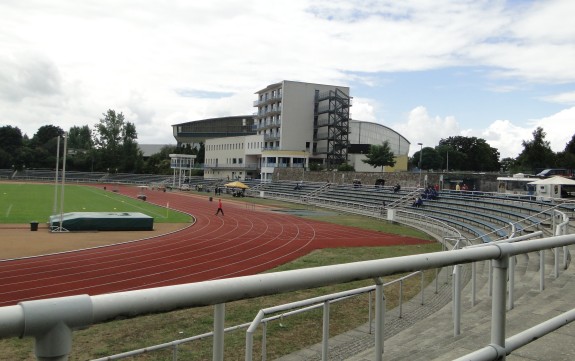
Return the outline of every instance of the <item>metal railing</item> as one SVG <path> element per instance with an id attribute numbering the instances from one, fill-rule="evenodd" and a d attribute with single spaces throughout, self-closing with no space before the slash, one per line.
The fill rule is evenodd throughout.
<path id="1" fill-rule="evenodd" d="M 84 295 L 21 302 L 17 305 L 0 307 L 0 337 L 34 337 L 37 359 L 54 361 L 67 360 L 71 348 L 73 331 L 122 316 L 133 316 L 154 312 L 164 312 L 178 308 L 214 305 L 214 360 L 223 360 L 224 307 L 226 302 L 350 282 L 358 280 L 374 280 L 376 296 L 375 360 L 382 360 L 384 303 L 382 277 L 418 270 L 425 270 L 489 260 L 493 261 L 492 328 L 491 343 L 506 351 L 505 336 L 506 293 L 509 258 L 520 254 L 567 246 L 575 244 L 575 234 L 570 234 L 516 243 L 493 244 L 463 249 L 453 252 L 448 251 L 296 270 L 163 287 L 92 296 Z M 248 351 L 246 347 L 246 360 L 250 360 Z"/>

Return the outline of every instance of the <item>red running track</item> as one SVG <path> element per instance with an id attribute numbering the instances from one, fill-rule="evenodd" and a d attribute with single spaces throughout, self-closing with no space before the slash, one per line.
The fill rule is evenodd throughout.
<path id="1" fill-rule="evenodd" d="M 149 191 L 146 200 L 161 205 L 169 204 L 170 208 L 193 214 L 196 219 L 195 224 L 183 230 L 153 238 L 103 247 L 37 257 L 0 262 L 0 306 L 13 305 L 25 300 L 59 297 L 80 294 L 92 295 L 257 274 L 302 256 L 316 249 L 339 247 L 366 246 L 379 246 L 424 243 L 428 241 L 309 220 L 273 211 L 266 207 L 255 207 L 228 199 L 223 200 L 224 216 L 215 216 L 218 202 L 209 202 L 206 197 L 167 192 Z M 132 197 L 138 195 L 137 187 L 119 187 L 119 193 Z"/>

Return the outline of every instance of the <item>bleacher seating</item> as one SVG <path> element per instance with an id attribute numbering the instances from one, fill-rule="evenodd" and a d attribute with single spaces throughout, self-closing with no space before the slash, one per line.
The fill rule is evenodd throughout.
<path id="1" fill-rule="evenodd" d="M 315 204 L 319 206 L 336 208 L 347 211 L 384 217 L 384 213 L 375 211 L 392 206 L 412 212 L 421 213 L 450 225 L 462 231 L 470 238 L 486 242 L 508 237 L 512 234 L 519 235 L 524 232 L 542 230 L 549 235 L 552 215 L 552 204 L 525 197 L 512 197 L 489 193 L 457 191 L 441 191 L 437 199 L 424 200 L 422 208 L 411 207 L 414 199 L 421 191 L 415 188 L 403 188 L 395 193 L 392 187 L 380 187 L 368 185 L 346 184 L 341 185 L 335 184 L 303 182 L 300 188 L 297 181 L 278 181 L 261 186 L 257 189 L 266 191 L 266 197 L 281 198 L 285 200 Z M 569 212 L 573 213 L 573 205 L 562 207 Z M 252 196 L 258 196 L 253 191 Z"/>

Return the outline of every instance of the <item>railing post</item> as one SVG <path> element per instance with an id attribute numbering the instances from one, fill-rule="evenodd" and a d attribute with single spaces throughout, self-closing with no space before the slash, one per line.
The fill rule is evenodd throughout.
<path id="1" fill-rule="evenodd" d="M 385 309 L 385 299 L 383 287 L 383 278 L 375 278 L 374 280 L 376 284 L 375 299 L 376 297 L 375 308 L 376 306 L 375 315 L 376 320 L 375 325 L 375 361 L 383 361 L 384 341 L 384 331 Z"/>
<path id="2" fill-rule="evenodd" d="M 509 258 L 508 276 L 509 282 L 508 296 L 507 309 L 511 311 L 514 307 L 514 286 L 515 264 L 515 256 L 513 256 Z"/>
<path id="3" fill-rule="evenodd" d="M 402 318 L 403 293 L 403 279 L 400 279 L 399 284 L 399 298 L 398 303 L 399 301 L 399 318 Z"/>
<path id="4" fill-rule="evenodd" d="M 492 296 L 493 290 L 493 261 L 491 260 L 488 261 L 489 266 L 488 273 L 488 296 Z"/>
<path id="5" fill-rule="evenodd" d="M 453 280 L 453 309 L 454 331 L 454 336 L 458 336 L 460 334 L 461 312 L 461 276 L 460 278 L 461 270 L 460 272 L 461 265 L 455 265 L 453 271 L 454 275 Z"/>
<path id="6" fill-rule="evenodd" d="M 80 295 L 60 298 L 55 303 L 53 299 L 25 301 L 18 303 L 23 310 L 25 328 L 21 337 L 31 336 L 35 338 L 35 352 L 37 360 L 41 361 L 45 360 L 54 361 L 67 361 L 72 347 L 72 331 L 75 329 L 83 328 L 92 324 L 93 310 L 91 298 L 87 295 Z"/>
<path id="7" fill-rule="evenodd" d="M 262 327 L 262 361 L 266 361 L 267 357 L 267 322 L 263 322 Z"/>
<path id="8" fill-rule="evenodd" d="M 421 271 L 421 305 L 424 305 L 424 271 Z"/>
<path id="9" fill-rule="evenodd" d="M 472 306 L 475 306 L 476 304 L 477 284 L 476 277 L 477 279 L 476 262 L 473 262 L 471 268 L 472 266 L 472 293 L 471 302 Z"/>
<path id="10" fill-rule="evenodd" d="M 541 250 L 540 252 L 539 250 L 540 262 L 540 291 L 543 291 L 545 288 L 545 250 Z"/>
<path id="11" fill-rule="evenodd" d="M 491 336 L 491 343 L 505 349 L 506 320 L 506 295 L 507 275 L 509 263 L 509 256 L 504 254 L 502 258 L 493 260 L 493 281 L 492 313 Z M 505 354 L 498 360 L 505 361 Z"/>
<path id="12" fill-rule="evenodd" d="M 329 300 L 325 300 L 323 307 L 323 330 L 322 335 L 323 333 L 322 346 L 322 361 L 327 361 L 329 356 L 329 329 L 330 309 L 330 305 Z"/>
<path id="13" fill-rule="evenodd" d="M 224 338 L 225 316 L 225 303 L 223 303 L 214 305 L 214 322 L 213 351 L 213 361 L 224 361 L 224 352 L 223 354 L 224 346 Z"/>

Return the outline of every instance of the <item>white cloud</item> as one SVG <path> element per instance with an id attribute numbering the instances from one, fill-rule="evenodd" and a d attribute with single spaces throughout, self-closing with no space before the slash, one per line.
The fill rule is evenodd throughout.
<path id="1" fill-rule="evenodd" d="M 575 91 L 573 92 L 568 92 L 547 96 L 542 98 L 543 100 L 556 103 L 563 104 L 575 104 Z"/>
<path id="2" fill-rule="evenodd" d="M 502 158 L 510 157 L 515 158 L 523 151 L 522 141 L 529 141 L 533 139 L 533 133 L 537 127 L 541 127 L 546 134 L 545 138 L 550 144 L 551 149 L 555 152 L 559 152 L 564 150 L 566 145 L 575 133 L 575 106 L 561 111 L 557 113 L 544 118 L 526 121 L 526 126 L 518 126 L 507 120 L 497 120 L 491 124 L 488 128 L 482 131 L 480 136 L 484 139 L 493 147 L 498 149 Z"/>
<path id="3" fill-rule="evenodd" d="M 440 140 L 452 136 L 463 135 L 458 122 L 453 116 L 442 117 L 438 116 L 432 117 L 428 112 L 426 108 L 422 106 L 418 106 L 409 112 L 406 118 L 406 122 L 392 125 L 391 128 L 398 132 L 412 142 L 409 154 L 410 156 L 420 149 L 417 143 L 423 143 L 423 147 L 434 147 L 438 145 Z"/>
<path id="4" fill-rule="evenodd" d="M 526 82 L 566 83 L 575 81 L 575 27 L 557 25 L 566 24 L 575 16 L 575 1 L 559 0 L 521 4 L 492 1 L 396 1 L 306 0 L 275 1 L 273 7 L 266 0 L 171 1 L 131 0 L 86 0 L 75 2 L 60 0 L 29 0 L 0 3 L 0 103 L 0 123 L 16 125 L 31 136 L 41 125 L 54 124 L 66 130 L 73 125 L 94 125 L 107 109 L 122 111 L 137 127 L 140 142 L 174 143 L 170 124 L 225 115 L 251 114 L 255 91 L 282 79 L 346 85 L 352 82 L 376 87 L 378 75 L 398 71 L 420 71 L 456 66 L 483 66 L 495 77 L 514 77 Z M 452 117 L 431 117 L 425 107 L 417 107 L 406 116 L 406 125 L 395 128 L 414 143 L 435 144 L 447 135 L 472 135 L 471 127 Z M 375 121 L 383 100 L 354 98 L 353 119 Z M 573 105 L 573 93 L 567 90 L 547 100 Z M 492 129 L 510 129 L 512 135 L 522 133 L 510 125 L 494 124 Z M 517 88 L 507 84 L 496 84 L 498 90 L 512 92 Z M 182 96 L 181 90 L 195 90 L 197 96 Z M 219 97 L 202 97 L 206 93 L 223 95 Z M 549 137 L 555 131 L 549 123 Z"/>

